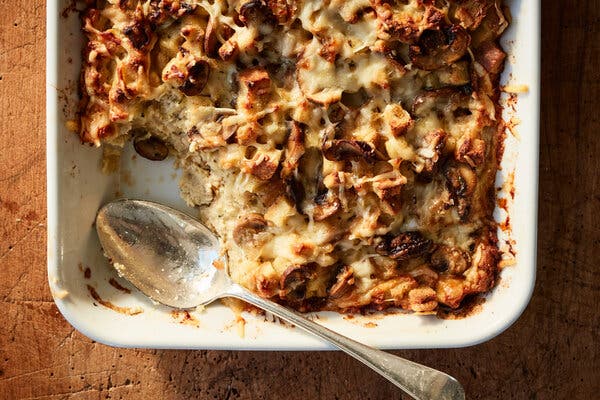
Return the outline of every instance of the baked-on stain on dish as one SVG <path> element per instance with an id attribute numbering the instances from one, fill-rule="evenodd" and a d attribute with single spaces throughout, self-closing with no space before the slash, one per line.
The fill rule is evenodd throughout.
<path id="1" fill-rule="evenodd" d="M 461 306 L 456 309 L 452 309 L 448 307 L 442 307 L 438 309 L 436 316 L 441 319 L 450 320 L 454 320 L 463 319 L 469 317 L 482 311 L 485 298 L 480 295 L 466 297 L 461 304 Z M 497 279 L 497 284 L 499 283 L 499 279 Z"/>
<path id="2" fill-rule="evenodd" d="M 200 323 L 198 319 L 191 315 L 189 311 L 187 310 L 173 310 L 170 314 L 173 319 L 177 322 L 184 325 L 188 325 L 196 327 L 200 327 Z"/>
<path id="3" fill-rule="evenodd" d="M 108 282 L 109 282 L 109 284 L 118 290 L 124 293 L 129 294 L 131 293 L 131 290 L 121 285 L 115 278 L 111 277 Z"/>
<path id="4" fill-rule="evenodd" d="M 91 297 L 97 302 L 101 305 L 116 312 L 126 315 L 131 315 L 129 316 L 138 315 L 144 311 L 139 307 L 126 307 L 118 306 L 109 301 L 102 299 L 97 292 L 95 288 L 90 285 L 86 285 Z"/>

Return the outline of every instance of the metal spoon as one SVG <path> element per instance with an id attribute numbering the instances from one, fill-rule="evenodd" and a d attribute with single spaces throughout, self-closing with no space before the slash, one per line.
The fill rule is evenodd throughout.
<path id="1" fill-rule="evenodd" d="M 234 297 L 259 307 L 327 341 L 368 366 L 416 399 L 440 399 L 465 400 L 465 394 L 459 382 L 447 374 L 359 343 L 307 319 L 301 315 L 278 304 L 258 296 L 230 280 L 224 271 L 216 268 L 212 264 L 219 256 L 219 244 L 214 234 L 198 221 L 183 213 L 162 205 L 145 201 L 131 200 L 118 200 L 101 207 L 96 219 L 96 227 L 103 249 L 119 273 L 145 294 L 154 300 L 174 308 L 189 308 L 208 304 L 221 297 Z"/>

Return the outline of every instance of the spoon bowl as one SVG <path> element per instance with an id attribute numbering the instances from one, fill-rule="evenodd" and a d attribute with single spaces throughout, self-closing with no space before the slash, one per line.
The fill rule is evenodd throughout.
<path id="1" fill-rule="evenodd" d="M 118 273 L 153 300 L 175 308 L 190 308 L 209 303 L 218 297 L 231 283 L 227 275 L 217 270 L 213 264 L 219 257 L 219 243 L 211 231 L 188 215 L 156 203 L 137 200 L 117 200 L 106 205 L 99 210 L 96 220 L 96 229 L 102 246 Z"/>
<path id="2" fill-rule="evenodd" d="M 425 400 L 465 400 L 465 394 L 460 383 L 447 374 L 362 344 L 307 319 L 300 314 L 271 301 L 258 296 L 232 281 L 223 269 L 215 268 L 215 262 L 220 258 L 219 243 L 213 233 L 198 221 L 185 214 L 160 204 L 137 200 L 118 200 L 101 207 L 96 219 L 96 230 L 105 253 L 119 274 L 153 300 L 175 308 L 190 308 L 207 304 L 221 297 L 235 297 L 265 310 L 296 326 L 321 338 L 365 364 L 416 399 Z"/>

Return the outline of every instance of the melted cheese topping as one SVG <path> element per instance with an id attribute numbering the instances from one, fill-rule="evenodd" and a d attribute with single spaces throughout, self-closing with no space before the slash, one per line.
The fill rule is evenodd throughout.
<path id="1" fill-rule="evenodd" d="M 184 171 L 180 192 L 190 205 L 199 206 L 200 217 L 216 231 L 228 258 L 231 278 L 260 294 L 300 309 L 357 310 L 364 307 L 399 307 L 420 312 L 432 312 L 440 305 L 457 308 L 465 296 L 492 288 L 498 263 L 491 191 L 497 164 L 498 124 L 495 119 L 499 76 L 505 57 L 496 40 L 506 26 L 499 2 L 492 0 L 431 1 L 337 0 L 186 0 L 110 0 L 96 2 L 85 11 L 83 30 L 88 40 L 83 58 L 80 133 L 83 141 L 118 149 L 131 137 L 141 155 L 158 158 L 163 147 L 175 155 Z"/>

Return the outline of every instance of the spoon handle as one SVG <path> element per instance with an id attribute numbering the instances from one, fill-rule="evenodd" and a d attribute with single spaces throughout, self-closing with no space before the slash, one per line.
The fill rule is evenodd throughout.
<path id="1" fill-rule="evenodd" d="M 458 381 L 449 375 L 436 370 L 365 345 L 337 333 L 323 326 L 309 320 L 303 316 L 276 303 L 258 296 L 250 292 L 237 284 L 233 284 L 225 295 L 243 300 L 269 312 L 292 324 L 321 338 L 365 364 L 417 400 L 465 400 L 464 390 Z"/>

